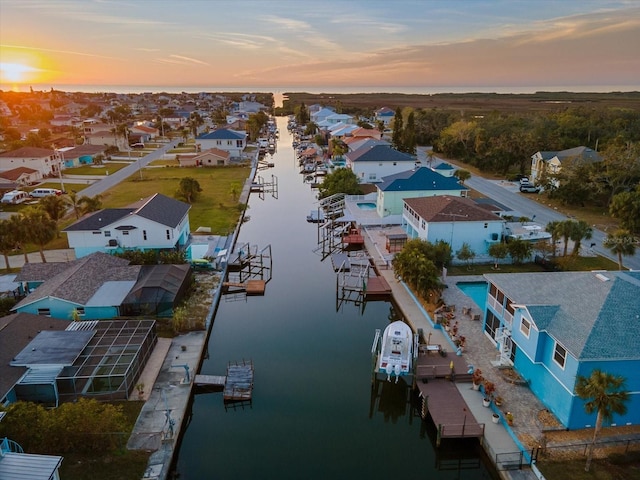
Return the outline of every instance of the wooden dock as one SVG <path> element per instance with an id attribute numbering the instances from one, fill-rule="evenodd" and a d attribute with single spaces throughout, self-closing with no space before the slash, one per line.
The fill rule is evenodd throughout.
<path id="1" fill-rule="evenodd" d="M 374 277 L 370 277 L 366 280 L 365 291 L 365 297 L 370 299 L 372 297 L 378 298 L 382 297 L 386 297 L 391 295 L 392 291 L 390 286 L 384 277 L 380 276 L 376 276 Z"/>
<path id="2" fill-rule="evenodd" d="M 265 280 L 254 279 L 243 282 L 223 282 L 223 286 L 225 293 L 237 293 L 244 292 L 248 295 L 252 295 L 256 296 L 265 294 L 266 284 Z"/>
<path id="3" fill-rule="evenodd" d="M 431 417 L 437 429 L 437 436 L 436 445 L 439 446 L 442 438 L 480 438 L 484 436 L 484 424 L 478 423 L 457 388 L 455 383 L 447 379 L 432 379 L 428 383 L 420 382 L 416 383 L 423 401 L 422 415 L 425 419 L 427 412 Z"/>
<path id="4" fill-rule="evenodd" d="M 245 401 L 250 401 L 252 398 L 254 371 L 252 362 L 248 361 L 242 361 L 244 362 L 230 363 L 227 368 L 226 381 L 223 394 L 223 398 L 225 402 Z"/>

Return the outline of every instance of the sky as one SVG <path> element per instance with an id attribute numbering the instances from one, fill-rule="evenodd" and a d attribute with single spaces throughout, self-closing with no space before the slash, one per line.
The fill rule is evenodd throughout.
<path id="1" fill-rule="evenodd" d="M 593 91 L 606 91 L 606 87 L 628 86 L 640 91 L 640 0 L 631 0 L 273 0 L 0 0 L 0 90 L 25 90 L 34 85 L 48 87 L 97 85 L 199 87 L 353 87 L 382 87 L 391 92 L 407 87 L 446 87 L 454 89 L 481 87 L 593 87 Z"/>

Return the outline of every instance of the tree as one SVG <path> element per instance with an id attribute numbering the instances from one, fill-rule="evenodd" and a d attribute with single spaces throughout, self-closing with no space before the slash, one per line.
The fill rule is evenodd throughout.
<path id="1" fill-rule="evenodd" d="M 93 197 L 85 196 L 80 197 L 77 201 L 80 211 L 83 215 L 89 213 L 97 211 L 102 208 L 102 196 L 98 194 Z"/>
<path id="2" fill-rule="evenodd" d="M 196 200 L 198 193 L 202 191 L 202 189 L 197 180 L 191 177 L 185 177 L 180 180 L 178 189 L 176 193 L 176 197 L 185 201 L 190 204 Z"/>
<path id="3" fill-rule="evenodd" d="M 340 168 L 325 176 L 324 180 L 319 187 L 319 198 L 325 198 L 335 194 L 340 193 L 355 195 L 360 195 L 363 193 L 356 175 L 350 168 Z"/>
<path id="4" fill-rule="evenodd" d="M 412 111 L 408 114 L 407 123 L 402 132 L 402 151 L 403 151 L 412 155 L 415 155 L 417 142 L 416 142 L 415 119 L 415 113 Z"/>
<path id="5" fill-rule="evenodd" d="M 613 418 L 613 414 L 624 415 L 627 410 L 626 403 L 629 399 L 629 393 L 624 390 L 625 382 L 624 377 L 613 375 L 595 368 L 589 377 L 578 375 L 575 390 L 578 397 L 586 401 L 584 407 L 586 413 L 590 415 L 597 412 L 593 438 L 588 451 L 585 469 L 588 473 L 592 459 L 596 441 L 602 427 L 603 421 L 611 422 Z"/>
<path id="6" fill-rule="evenodd" d="M 467 269 L 470 270 L 472 269 L 472 262 L 475 257 L 475 253 L 467 242 L 464 242 L 461 247 L 456 253 L 457 258 L 466 263 L 467 263 Z"/>
<path id="7" fill-rule="evenodd" d="M 457 169 L 454 174 L 454 176 L 458 178 L 462 184 L 471 177 L 471 173 L 467 170 L 463 169 Z"/>
<path id="8" fill-rule="evenodd" d="M 632 234 L 627 230 L 619 229 L 615 233 L 609 234 L 603 242 L 603 246 L 611 251 L 612 253 L 617 255 L 618 260 L 619 270 L 623 269 L 622 258 L 624 256 L 632 256 L 635 254 L 636 246 L 636 240 Z"/>
<path id="9" fill-rule="evenodd" d="M 397 106 L 393 122 L 392 143 L 393 147 L 399 151 L 403 151 L 403 121 L 402 110 Z"/>
<path id="10" fill-rule="evenodd" d="M 530 243 L 518 238 L 512 240 L 507 243 L 509 254 L 515 264 L 520 264 L 526 259 L 530 257 L 532 252 L 532 247 L 531 243 Z"/>
<path id="11" fill-rule="evenodd" d="M 494 259 L 494 269 L 497 270 L 499 269 L 498 264 L 499 260 L 506 258 L 509 253 L 508 246 L 502 242 L 494 243 L 489 246 L 488 251 L 489 255 Z"/>
<path id="12" fill-rule="evenodd" d="M 567 257 L 568 247 L 568 242 L 573 232 L 573 220 L 566 220 L 559 223 L 558 228 L 559 235 L 563 238 L 563 257 Z"/>
<path id="13" fill-rule="evenodd" d="M 546 232 L 551 234 L 551 242 L 553 245 L 552 257 L 556 257 L 556 245 L 558 240 L 562 233 L 561 221 L 551 221 L 546 225 L 545 230 Z"/>
<path id="14" fill-rule="evenodd" d="M 634 234 L 640 234 L 640 185 L 633 191 L 629 191 L 616 194 L 613 198 L 609 206 L 609 211 L 612 216 L 620 220 L 620 226 Z"/>
<path id="15" fill-rule="evenodd" d="M 237 200 L 241 191 L 241 187 L 240 183 L 236 182 L 232 182 L 230 185 L 230 194 L 235 202 L 235 200 Z"/>
<path id="16" fill-rule="evenodd" d="M 8 273 L 10 269 L 9 260 L 9 255 L 14 249 L 16 245 L 16 241 L 14 232 L 11 227 L 11 223 L 6 219 L 2 219 L 0 222 L 0 251 L 4 257 L 6 270 Z"/>
<path id="17" fill-rule="evenodd" d="M 584 221 L 580 220 L 581 221 L 573 222 L 572 227 L 570 238 L 574 242 L 574 246 L 572 251 L 572 255 L 579 255 L 582 240 L 584 239 L 588 240 L 592 238 L 593 230 L 591 226 Z"/>
<path id="18" fill-rule="evenodd" d="M 8 227 L 12 233 L 14 242 L 15 242 L 14 247 L 21 250 L 23 254 L 25 263 L 29 263 L 27 252 L 25 247 L 24 249 L 25 244 L 28 243 L 28 232 L 27 225 L 23 222 L 20 215 L 12 215 L 8 220 Z"/>
<path id="19" fill-rule="evenodd" d="M 402 251 L 396 254 L 393 259 L 392 263 L 395 275 L 400 278 L 411 287 L 423 298 L 428 298 L 429 294 L 435 292 L 440 293 L 443 287 L 439 277 L 439 271 L 435 264 L 429 257 L 429 252 L 432 246 L 430 243 L 420 239 L 412 239 L 407 242 Z"/>
<path id="20" fill-rule="evenodd" d="M 47 262 L 44 254 L 44 246 L 55 238 L 57 233 L 57 223 L 42 209 L 29 207 L 21 212 L 19 215 L 26 231 L 26 239 L 30 242 L 38 245 L 43 264 Z"/>
<path id="21" fill-rule="evenodd" d="M 67 203 L 62 196 L 54 195 L 50 195 L 42 198 L 39 203 L 38 207 L 44 210 L 52 220 L 56 223 L 56 227 L 57 237 L 59 238 L 60 234 L 57 225 L 60 220 L 65 216 L 67 209 Z"/>
<path id="22" fill-rule="evenodd" d="M 72 190 L 67 196 L 65 200 L 69 206 L 73 209 L 76 219 L 79 219 L 81 215 L 81 206 L 79 202 L 79 198 L 77 192 L 73 191 Z"/>

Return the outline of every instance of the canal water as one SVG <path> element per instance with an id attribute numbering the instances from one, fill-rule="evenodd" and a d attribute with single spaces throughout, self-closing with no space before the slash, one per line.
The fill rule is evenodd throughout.
<path id="1" fill-rule="evenodd" d="M 176 477 L 182 480 L 224 479 L 347 479 L 430 478 L 486 479 L 494 477 L 483 463 L 481 449 L 474 440 L 446 442 L 436 451 L 434 426 L 422 421 L 411 404 L 413 397 L 404 383 L 381 382 L 374 391 L 371 387 L 371 346 L 376 329 L 383 329 L 396 314 L 389 302 L 368 302 L 363 308 L 352 303 L 338 304 L 336 300 L 336 277 L 329 260 L 314 251 L 317 245 L 317 225 L 306 222 L 306 217 L 316 205 L 316 193 L 302 179 L 286 127 L 286 118 L 278 118 L 280 136 L 276 152 L 271 159 L 276 166 L 258 173 L 268 182 L 274 174 L 278 180 L 278 199 L 266 194 L 262 201 L 256 193 L 251 194 L 248 213 L 251 220 L 242 225 L 238 241 L 262 248 L 271 245 L 273 260 L 272 279 L 267 283 L 265 296 L 239 299 L 222 298 L 213 323 L 207 358 L 203 363 L 201 374 L 224 375 L 228 361 L 252 360 L 255 368 L 253 400 L 250 405 L 233 407 L 224 404 L 221 393 L 196 394 L 194 398 L 188 424 L 184 431 L 175 467 Z"/>

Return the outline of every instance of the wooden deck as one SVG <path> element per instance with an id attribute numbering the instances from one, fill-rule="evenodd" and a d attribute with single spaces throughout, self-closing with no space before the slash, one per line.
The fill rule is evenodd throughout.
<path id="1" fill-rule="evenodd" d="M 364 245 L 364 237 L 359 229 L 351 228 L 348 233 L 343 236 L 342 241 L 345 245 L 350 246 L 359 246 Z"/>
<path id="2" fill-rule="evenodd" d="M 391 288 L 385 278 L 381 276 L 376 276 L 374 277 L 369 277 L 366 282 L 365 294 L 367 298 L 372 297 L 391 296 Z"/>
<path id="3" fill-rule="evenodd" d="M 223 396 L 225 402 L 243 401 L 252 400 L 253 381 L 254 375 L 253 364 L 250 362 L 239 362 L 237 363 L 230 363 L 227 368 L 227 373 Z"/>
<path id="4" fill-rule="evenodd" d="M 454 382 L 447 379 L 432 379 L 426 383 L 419 381 L 417 385 L 423 400 L 422 416 L 430 415 L 437 429 L 437 443 L 438 447 L 442 438 L 453 438 L 484 437 L 484 425 L 477 422 L 457 388 Z"/>

